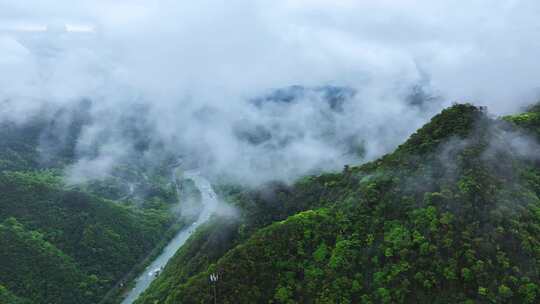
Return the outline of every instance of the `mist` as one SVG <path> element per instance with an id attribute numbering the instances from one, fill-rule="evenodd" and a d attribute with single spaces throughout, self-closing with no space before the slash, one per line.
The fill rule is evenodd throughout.
<path id="1" fill-rule="evenodd" d="M 151 159 L 162 150 L 182 156 L 209 177 L 225 177 L 235 182 L 254 185 L 276 179 L 289 182 L 300 176 L 321 170 L 339 170 L 346 164 L 368 161 L 392 150 L 434 114 L 454 102 L 467 102 L 488 107 L 491 113 L 502 114 L 512 113 L 537 100 L 540 75 L 539 44 L 538 38 L 540 5 L 535 1 L 470 1 L 466 3 L 451 1 L 305 1 L 198 1 L 194 3 L 179 3 L 172 1 L 30 1 L 1 0 L 0 5 L 0 119 L 22 124 L 36 117 L 56 117 L 61 110 L 77 108 L 83 101 L 88 101 L 88 117 L 77 140 L 78 161 L 65 170 L 71 183 L 103 178 L 137 148 L 140 133 L 148 142 L 143 157 Z M 127 129 L 141 131 L 133 135 Z"/>

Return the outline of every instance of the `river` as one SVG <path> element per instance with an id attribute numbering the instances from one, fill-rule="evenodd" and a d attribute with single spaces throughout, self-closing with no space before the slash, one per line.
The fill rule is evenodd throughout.
<path id="1" fill-rule="evenodd" d="M 136 285 L 128 294 L 121 304 L 131 304 L 147 289 L 153 280 L 157 277 L 156 272 L 164 268 L 168 262 L 189 237 L 199 226 L 208 221 L 218 205 L 217 196 L 208 180 L 201 176 L 199 172 L 195 170 L 191 170 L 183 172 L 183 178 L 193 180 L 195 187 L 201 192 L 201 201 L 203 208 L 196 221 L 188 227 L 181 230 L 175 236 L 167 245 L 162 252 L 145 270 L 136 280 Z M 176 173 L 172 173 L 177 185 L 177 192 L 179 192 L 178 187 L 178 183 L 176 177 Z"/>

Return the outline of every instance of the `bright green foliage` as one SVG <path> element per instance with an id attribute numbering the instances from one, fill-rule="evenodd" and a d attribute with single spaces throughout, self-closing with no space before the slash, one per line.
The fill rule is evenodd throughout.
<path id="1" fill-rule="evenodd" d="M 504 120 L 511 122 L 528 130 L 539 138 L 540 138 L 540 102 L 530 108 L 527 112 L 515 115 L 509 116 L 504 117 Z"/>
<path id="2" fill-rule="evenodd" d="M 326 244 L 324 243 L 320 243 L 322 244 L 318 246 L 313 255 L 315 262 L 321 263 L 326 260 L 326 259 L 328 256 L 328 248 Z"/>
<path id="3" fill-rule="evenodd" d="M 255 217 L 240 224 L 237 230 L 232 229 L 229 248 L 185 272 L 184 266 L 206 254 L 203 247 L 196 243 L 217 234 L 208 231 L 190 240 L 147 293 L 138 303 L 208 303 L 213 300 L 208 275 L 216 271 L 222 275 L 218 285 L 218 302 L 224 303 L 540 303 L 540 166 L 537 161 L 517 156 L 498 134 L 502 130 L 520 131 L 500 121 L 490 119 L 483 110 L 469 105 L 455 105 L 436 116 L 393 153 L 371 163 L 355 168 L 346 168 L 342 174 L 330 174 L 306 178 L 291 188 L 275 187 L 261 192 L 273 200 L 253 199 L 253 194 L 235 193 L 237 204 L 245 214 Z M 188 255 L 187 251 L 195 248 L 200 251 Z"/>

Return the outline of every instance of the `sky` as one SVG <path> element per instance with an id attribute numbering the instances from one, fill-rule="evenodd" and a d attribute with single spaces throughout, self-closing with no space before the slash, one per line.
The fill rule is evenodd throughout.
<path id="1" fill-rule="evenodd" d="M 537 58 L 540 51 L 540 1 L 389 1 L 315 0 L 189 1 L 104 1 L 0 0 L 0 119 L 23 123 L 35 114 L 53 115 L 58 108 L 73 106 L 82 99 L 92 99 L 92 124 L 84 128 L 78 143 L 81 159 L 67 171 L 74 180 L 105 177 L 129 151 L 130 143 L 116 130 L 126 114 L 143 105 L 144 122 L 151 126 L 154 138 L 181 154 L 196 159 L 209 175 L 225 174 L 240 181 L 257 183 L 273 179 L 290 180 L 317 169 L 336 170 L 347 164 L 370 160 L 392 150 L 433 115 L 454 102 L 469 102 L 487 107 L 495 115 L 512 113 L 537 100 L 539 94 L 540 62 Z M 256 107 L 250 100 L 293 85 L 315 88 L 326 86 L 350 87 L 355 93 L 338 112 L 328 108 L 317 89 L 305 94 L 292 104 L 272 104 Z M 244 127 L 271 133 L 270 140 L 262 144 L 247 143 L 238 134 Z M 424 106 L 411 105 L 407 97 L 415 86 L 432 98 Z M 364 145 L 363 156 L 347 154 L 350 141 Z M 97 147 L 98 155 L 85 156 L 84 150 Z"/>

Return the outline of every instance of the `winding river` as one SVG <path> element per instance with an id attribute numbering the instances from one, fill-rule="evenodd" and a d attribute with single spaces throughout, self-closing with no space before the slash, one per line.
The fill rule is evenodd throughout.
<path id="1" fill-rule="evenodd" d="M 183 178 L 192 180 L 201 194 L 201 201 L 203 208 L 196 221 L 188 227 L 181 230 L 175 236 L 167 245 L 162 252 L 145 270 L 136 280 L 136 285 L 127 295 L 121 304 L 131 304 L 143 293 L 157 276 L 156 272 L 161 271 L 176 252 L 186 241 L 193 232 L 201 225 L 207 221 L 216 209 L 218 203 L 217 196 L 208 180 L 201 176 L 199 172 L 195 170 L 183 172 Z M 173 177 L 177 186 L 177 192 L 179 193 L 177 177 L 174 169 Z"/>

